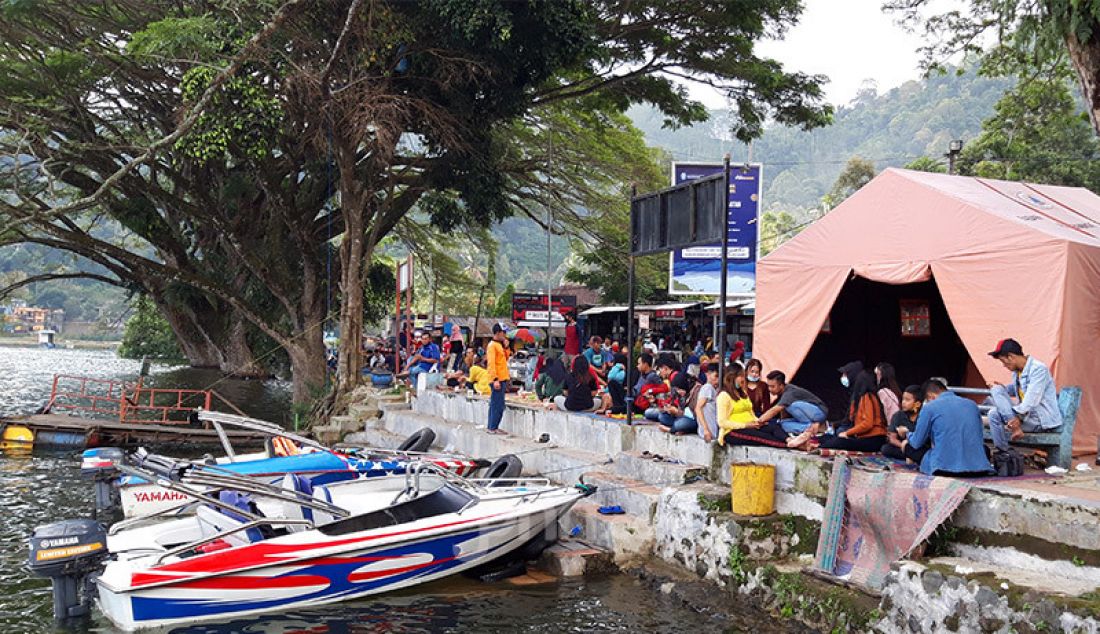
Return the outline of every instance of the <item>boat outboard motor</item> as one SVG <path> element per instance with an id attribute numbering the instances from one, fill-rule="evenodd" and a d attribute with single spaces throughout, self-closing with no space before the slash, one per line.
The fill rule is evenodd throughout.
<path id="1" fill-rule="evenodd" d="M 30 539 L 29 568 L 35 575 L 51 578 L 53 593 L 53 609 L 55 619 L 61 620 L 88 615 L 94 593 L 93 584 L 102 562 L 108 556 L 106 527 L 97 521 L 89 519 L 69 519 L 37 527 Z"/>
<path id="2" fill-rule="evenodd" d="M 115 483 L 120 474 L 115 466 L 126 458 L 123 449 L 111 447 L 84 450 L 82 455 L 81 472 L 82 476 L 93 480 L 95 489 L 95 506 L 96 516 L 103 512 L 118 508 L 121 504 L 118 489 Z"/>

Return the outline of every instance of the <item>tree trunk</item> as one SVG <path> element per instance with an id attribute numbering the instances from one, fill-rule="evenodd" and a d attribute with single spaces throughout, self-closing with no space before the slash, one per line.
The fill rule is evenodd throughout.
<path id="1" fill-rule="evenodd" d="M 325 385 L 327 372 L 324 345 L 321 336 L 312 337 L 308 336 L 294 339 L 292 343 L 285 347 L 290 359 L 292 378 L 292 396 L 294 404 L 306 404 L 316 401 L 321 395 Z"/>
<path id="2" fill-rule="evenodd" d="M 365 240 L 362 213 L 345 214 L 346 222 L 346 231 L 341 248 L 341 293 L 339 361 L 335 394 L 337 398 L 354 390 L 361 378 L 361 369 L 363 365 L 360 340 L 363 329 L 363 294 L 364 246 Z"/>
<path id="3" fill-rule="evenodd" d="M 1089 117 L 1095 131 L 1100 135 L 1100 40 L 1095 35 L 1086 42 L 1082 42 L 1070 33 L 1065 39 L 1072 64 L 1077 74 Z M 1092 32 L 1096 34 L 1098 25 L 1094 22 Z"/>
<path id="4" fill-rule="evenodd" d="M 183 308 L 166 302 L 154 294 L 153 299 L 159 310 L 175 334 L 181 350 L 191 367 L 200 368 L 219 368 L 221 364 L 221 355 L 217 345 L 210 338 L 207 332 L 196 323 L 192 312 Z"/>
<path id="5" fill-rule="evenodd" d="M 248 341 L 248 322 L 236 311 L 230 310 L 228 319 L 229 323 L 222 349 L 223 354 L 220 367 L 221 371 L 225 374 L 236 378 L 263 379 L 271 377 L 271 372 L 262 364 L 257 361 Z"/>

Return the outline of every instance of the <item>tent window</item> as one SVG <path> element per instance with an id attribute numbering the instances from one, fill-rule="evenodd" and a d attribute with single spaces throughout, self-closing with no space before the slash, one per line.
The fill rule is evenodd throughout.
<path id="1" fill-rule="evenodd" d="M 931 337 L 930 320 L 930 307 L 928 301 L 922 300 L 900 300 L 900 314 L 901 336 L 906 337 Z"/>

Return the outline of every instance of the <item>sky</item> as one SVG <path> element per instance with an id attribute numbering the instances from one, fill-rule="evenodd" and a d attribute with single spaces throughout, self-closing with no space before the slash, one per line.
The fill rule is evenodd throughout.
<path id="1" fill-rule="evenodd" d="M 805 0 L 805 10 L 797 26 L 789 30 L 782 41 L 763 41 L 757 48 L 759 54 L 773 58 L 783 63 L 786 70 L 825 75 L 831 80 L 825 87 L 827 100 L 835 105 L 845 105 L 853 99 L 865 79 L 876 81 L 879 93 L 920 77 L 918 48 L 922 43 L 921 37 L 895 24 L 893 15 L 882 14 L 882 0 Z M 691 93 L 711 108 L 725 107 L 725 99 L 710 88 L 693 88 Z"/>

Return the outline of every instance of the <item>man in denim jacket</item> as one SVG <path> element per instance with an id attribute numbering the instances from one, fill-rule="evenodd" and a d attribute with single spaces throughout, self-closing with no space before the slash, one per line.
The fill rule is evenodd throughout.
<path id="1" fill-rule="evenodd" d="M 997 383 L 991 385 L 991 401 L 995 408 L 988 417 L 993 442 L 998 449 L 1008 450 L 1010 441 L 1020 439 L 1025 432 L 1050 432 L 1059 429 L 1063 423 L 1053 378 L 1049 369 L 1044 363 L 1030 356 L 1025 355 L 1020 344 L 1013 339 L 1005 339 L 997 343 L 996 349 L 988 354 L 1000 361 L 1004 367 L 1013 373 L 1012 383 L 1008 386 Z"/>

